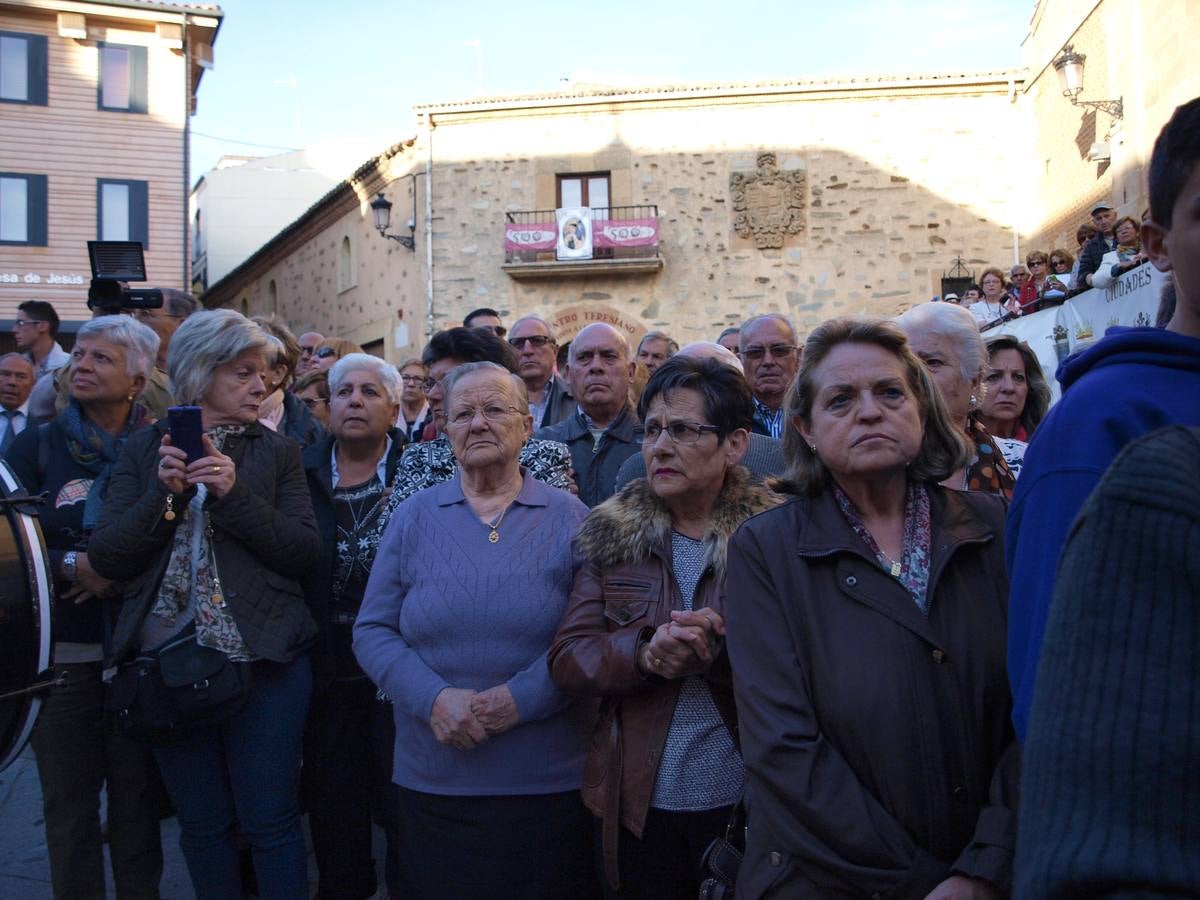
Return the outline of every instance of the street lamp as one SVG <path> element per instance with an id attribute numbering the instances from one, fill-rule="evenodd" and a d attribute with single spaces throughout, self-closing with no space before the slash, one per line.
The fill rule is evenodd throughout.
<path id="1" fill-rule="evenodd" d="M 385 198 L 383 193 L 379 192 L 376 198 L 370 202 L 375 227 L 381 236 L 397 241 L 411 251 L 415 251 L 415 218 L 410 218 L 407 223 L 410 232 L 409 236 L 391 234 L 387 232 L 390 222 L 390 215 L 393 204 Z"/>
<path id="2" fill-rule="evenodd" d="M 1095 109 L 1106 113 L 1115 120 L 1123 119 L 1123 99 L 1092 101 L 1078 99 L 1083 90 L 1083 86 L 1085 55 L 1075 52 L 1072 45 L 1066 44 L 1054 63 L 1054 67 L 1057 72 L 1063 96 L 1067 97 L 1074 106 Z"/>

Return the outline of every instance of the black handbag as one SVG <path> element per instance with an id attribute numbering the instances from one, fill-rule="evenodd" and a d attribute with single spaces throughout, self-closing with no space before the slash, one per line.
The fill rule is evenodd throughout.
<path id="1" fill-rule="evenodd" d="M 735 887 L 740 867 L 745 854 L 747 809 L 745 789 L 733 806 L 724 836 L 714 839 L 706 849 L 701 862 L 701 868 L 704 876 L 699 889 L 699 900 L 735 900 Z"/>
<path id="2" fill-rule="evenodd" d="M 172 743 L 198 731 L 220 723 L 239 713 L 248 701 L 251 685 L 251 662 L 232 661 L 224 652 L 198 644 L 193 626 L 155 651 L 142 654 L 121 666 L 107 688 L 106 708 L 115 715 L 118 726 L 131 737 L 157 744 Z"/>

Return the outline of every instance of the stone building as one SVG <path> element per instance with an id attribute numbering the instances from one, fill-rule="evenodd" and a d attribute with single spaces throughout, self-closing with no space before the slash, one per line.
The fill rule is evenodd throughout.
<path id="1" fill-rule="evenodd" d="M 588 321 L 611 320 L 635 340 L 645 329 L 664 329 L 682 342 L 713 338 L 726 326 L 759 312 L 782 311 L 806 329 L 835 313 L 892 313 L 942 293 L 942 277 L 958 263 L 976 274 L 987 265 L 1009 266 L 1034 247 L 1048 248 L 1076 226 L 1096 198 L 1113 195 L 1122 212 L 1138 213 L 1145 204 L 1141 167 L 1155 135 L 1176 104 L 1196 94 L 1197 85 L 1141 58 L 1163 50 L 1164 35 L 1200 30 L 1175 2 L 1153 0 L 1163 18 L 1140 20 L 1138 39 L 1125 48 L 1122 17 L 1144 5 L 1128 0 L 1039 0 L 1022 51 L 1024 67 L 1013 71 L 626 89 L 578 85 L 544 95 L 494 98 L 420 106 L 416 137 L 371 159 L 204 296 L 206 304 L 280 313 L 297 327 L 346 336 L 393 360 L 416 353 L 432 331 L 453 324 L 478 305 L 497 308 L 508 322 L 529 312 L 544 316 L 568 339 Z M 1123 120 L 1073 105 L 1060 91 L 1053 62 L 1070 42 L 1087 55 L 1084 100 L 1109 96 L 1134 72 L 1139 95 L 1126 94 Z M 555 210 L 580 207 L 593 245 L 583 259 L 567 247 Z M 375 232 L 371 203 L 381 193 L 391 204 L 391 239 Z M 1087 158 L 1108 132 L 1111 159 L 1104 163 Z"/>
<path id="2" fill-rule="evenodd" d="M 90 316 L 86 303 L 90 272 L 86 242 L 94 239 L 140 240 L 145 244 L 148 281 L 154 285 L 182 288 L 188 286 L 188 117 L 193 110 L 201 76 L 213 62 L 213 46 L 223 15 L 219 6 L 142 0 L 0 0 L 0 323 L 14 320 L 18 303 L 31 299 L 53 302 L 69 333 Z"/>

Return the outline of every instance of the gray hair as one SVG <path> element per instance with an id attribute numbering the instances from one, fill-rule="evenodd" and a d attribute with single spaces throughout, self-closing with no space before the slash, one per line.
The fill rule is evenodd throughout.
<path id="1" fill-rule="evenodd" d="M 960 305 L 946 303 L 926 302 L 910 308 L 894 320 L 909 336 L 915 331 L 925 331 L 936 336 L 944 337 L 951 341 L 960 359 L 961 374 L 967 381 L 972 382 L 981 377 L 988 359 L 987 351 L 974 315 Z"/>
<path id="2" fill-rule="evenodd" d="M 548 337 L 557 344 L 557 339 L 554 331 L 550 323 L 540 316 L 534 315 L 526 315 L 517 320 L 509 329 L 509 336 L 513 333 L 519 325 L 525 322 L 537 322 L 543 326 Z"/>
<path id="3" fill-rule="evenodd" d="M 718 343 L 728 336 L 740 334 L 741 328 L 740 326 L 729 326 L 721 332 L 717 339 Z"/>
<path id="4" fill-rule="evenodd" d="M 374 373 L 379 380 L 390 403 L 394 405 L 400 404 L 401 398 L 402 383 L 397 369 L 382 359 L 366 353 L 350 353 L 340 358 L 329 370 L 328 377 L 330 396 L 335 396 L 345 378 L 353 370 L 368 370 Z"/>
<path id="5" fill-rule="evenodd" d="M 168 350 L 168 374 L 176 402 L 180 404 L 194 404 L 202 398 L 210 386 L 215 369 L 232 361 L 247 351 L 258 351 L 263 355 L 265 364 L 270 345 L 267 334 L 257 325 L 236 311 L 228 309 L 217 309 L 198 312 L 186 319 L 172 338 Z"/>
<path id="6" fill-rule="evenodd" d="M 141 375 L 149 380 L 153 370 L 160 341 L 158 334 L 149 327 L 126 315 L 111 315 L 92 319 L 82 325 L 76 335 L 76 340 L 91 337 L 97 337 L 113 342 L 123 348 L 126 361 L 126 373 L 131 376 Z"/>
<path id="7" fill-rule="evenodd" d="M 175 288 L 160 288 L 163 298 L 163 305 L 166 312 L 171 315 L 183 318 L 189 317 L 200 309 L 200 304 L 192 294 Z"/>
<path id="8" fill-rule="evenodd" d="M 522 414 L 530 414 L 528 391 L 522 379 L 505 368 L 495 363 L 487 361 L 479 361 L 466 363 L 455 368 L 445 375 L 441 381 L 444 395 L 444 406 L 448 409 L 454 387 L 465 377 L 476 372 L 486 372 L 499 374 L 501 381 L 509 386 L 513 394 L 514 404 Z"/>
<path id="9" fill-rule="evenodd" d="M 22 353 L 14 351 L 0 355 L 0 365 L 2 365 L 11 358 L 14 358 L 20 361 L 29 367 L 31 374 L 34 373 L 34 367 L 27 357 Z"/>
<path id="10" fill-rule="evenodd" d="M 679 351 L 679 343 L 662 331 L 649 331 L 639 340 L 638 349 L 639 354 L 646 341 L 660 340 L 667 342 L 667 350 L 668 356 L 672 356 Z"/>
<path id="11" fill-rule="evenodd" d="M 751 317 L 741 324 L 739 331 L 739 350 L 744 350 L 744 335 L 753 325 L 766 320 L 776 320 L 783 323 L 788 329 L 794 342 L 797 336 L 796 330 L 790 319 L 783 315 L 778 313 L 768 313 Z"/>

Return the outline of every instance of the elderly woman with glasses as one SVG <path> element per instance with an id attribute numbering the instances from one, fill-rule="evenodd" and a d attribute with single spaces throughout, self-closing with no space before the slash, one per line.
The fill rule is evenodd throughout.
<path id="1" fill-rule="evenodd" d="M 976 320 L 980 328 L 995 322 L 1010 314 L 1019 314 L 1020 309 L 1016 300 L 1006 292 L 1004 273 L 999 268 L 990 267 L 984 270 L 980 280 L 981 298 L 974 302 L 964 301 L 964 307 L 969 310 Z"/>
<path id="2" fill-rule="evenodd" d="M 732 535 L 747 517 L 771 507 L 779 498 L 752 482 L 741 462 L 746 452 L 753 413 L 752 393 L 742 374 L 720 360 L 676 356 L 660 365 L 639 400 L 640 436 L 647 477 L 635 480 L 592 512 L 579 534 L 579 547 L 585 559 L 549 658 L 554 681 L 571 693 L 600 698 L 601 703 L 583 781 L 583 800 L 598 818 L 608 891 L 623 898 L 695 898 L 699 886 L 700 858 L 709 843 L 720 835 L 742 787 L 742 765 L 736 742 L 736 719 L 727 658 L 723 652 L 726 547 Z"/>
<path id="3" fill-rule="evenodd" d="M 297 444 L 257 422 L 265 390 L 268 337 L 257 325 L 232 310 L 213 310 L 193 314 L 174 335 L 167 362 L 176 399 L 200 407 L 202 456 L 194 459 L 172 441 L 166 419 L 130 438 L 109 482 L 108 499 L 90 547 L 97 574 L 125 582 L 124 599 L 112 638 L 112 661 L 116 666 L 170 652 L 221 660 L 223 669 L 250 670 L 250 683 L 241 708 L 209 723 L 178 722 L 185 732 L 177 741 L 154 743 L 154 754 L 181 823 L 180 842 L 198 899 L 241 897 L 235 822 L 250 845 L 261 895 L 275 897 L 307 897 L 306 855 L 298 798 L 301 740 L 312 683 L 307 653 L 318 633 L 297 581 L 320 556 L 321 547 Z"/>
<path id="4" fill-rule="evenodd" d="M 499 365 L 483 362 L 462 364 L 443 378 L 446 430 L 460 467 L 452 479 L 411 497 L 394 512 L 381 542 L 354 630 L 354 651 L 362 668 L 394 703 L 396 736 L 392 777 L 399 786 L 402 841 L 414 860 L 409 895 L 426 899 L 498 896 L 554 898 L 589 896 L 594 882 L 590 820 L 578 796 L 590 710 L 556 689 L 547 666 L 547 652 L 577 568 L 570 545 L 588 509 L 573 496 L 534 479 L 519 459 L 532 422 L 522 380 Z"/>
<path id="5" fill-rule="evenodd" d="M 1018 761 L 1005 666 L 1008 585 L 1003 552 L 1005 505 L 998 497 L 944 489 L 940 484 L 971 452 L 932 378 L 894 322 L 835 318 L 811 332 L 787 407 L 789 426 L 784 441 L 791 501 L 747 521 L 730 544 L 726 628 L 750 799 L 746 849 L 736 888 L 740 898 L 1000 898 L 1011 890 Z"/>
<path id="6" fill-rule="evenodd" d="M 375 895 L 377 886 L 372 850 L 372 817 L 385 829 L 388 894 L 402 897 L 394 788 L 390 778 L 394 730 L 391 706 L 381 699 L 353 656 L 351 633 L 388 519 L 387 485 L 391 483 L 404 446 L 404 435 L 394 427 L 401 396 L 400 376 L 391 364 L 368 354 L 348 354 L 329 370 L 331 432 L 304 451 L 303 460 L 323 549 L 319 565 L 304 587 L 321 635 L 313 653 L 314 689 L 305 741 L 304 785 L 322 898 L 326 900 L 361 900 Z"/>
<path id="7" fill-rule="evenodd" d="M 422 489 L 451 480 L 460 466 L 445 427 L 444 405 L 445 395 L 443 383 L 445 376 L 463 364 L 474 362 L 492 362 L 516 374 L 518 366 L 513 350 L 505 341 L 484 329 L 457 327 L 436 333 L 423 351 L 422 362 L 427 372 L 422 387 L 430 408 L 430 415 L 439 433 L 435 439 L 409 445 L 405 450 L 398 467 L 389 502 L 393 508 Z M 559 488 L 568 489 L 572 486 L 570 452 L 566 446 L 558 442 L 528 438 L 520 449 L 520 461 L 532 477 Z"/>
<path id="8" fill-rule="evenodd" d="M 425 396 L 423 387 L 427 373 L 426 368 L 421 359 L 413 357 L 403 362 L 399 368 L 401 384 L 400 410 L 395 423 L 396 427 L 404 432 L 407 442 L 414 443 L 423 440 L 426 427 L 433 425 L 433 417 L 428 401 Z"/>
<path id="9" fill-rule="evenodd" d="M 1001 447 L 979 419 L 979 411 L 985 392 L 983 380 L 987 364 L 986 347 L 972 316 L 963 308 L 941 303 L 923 303 L 908 310 L 896 319 L 896 323 L 907 334 L 909 347 L 923 362 L 937 387 L 946 409 L 973 451 L 961 466 L 949 474 L 942 484 L 953 489 L 998 493 L 1011 500 L 1016 478 L 1004 454 L 1006 450 L 1012 453 L 1019 468 L 1024 448 L 1013 441 Z"/>
<path id="10" fill-rule="evenodd" d="M 4 458 L 27 491 L 49 497 L 38 513 L 57 594 L 52 617 L 55 641 L 54 674 L 67 678 L 49 690 L 31 738 L 42 787 L 44 819 L 52 885 L 55 897 L 104 897 L 105 885 L 100 816 L 100 790 L 107 785 L 109 851 L 118 894 L 133 897 L 157 897 L 162 865 L 158 815 L 149 786 L 157 781 L 149 751 L 123 734 L 103 708 L 103 640 L 120 587 L 97 568 L 92 540 L 109 494 L 112 474 L 123 447 L 150 418 L 138 400 L 153 367 L 160 338 L 149 328 L 126 316 L 107 316 L 89 321 L 79 329 L 64 382 L 69 386 L 69 404 L 51 423 L 26 427 L 11 444 Z"/>

